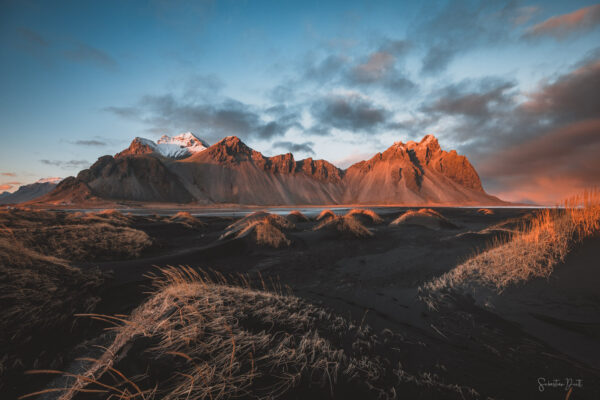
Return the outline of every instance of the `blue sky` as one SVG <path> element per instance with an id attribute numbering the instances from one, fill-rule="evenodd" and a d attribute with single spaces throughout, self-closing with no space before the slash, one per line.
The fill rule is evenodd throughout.
<path id="1" fill-rule="evenodd" d="M 252 147 L 270 156 L 290 150 L 298 157 L 325 158 L 343 167 L 387 148 L 395 141 L 417 140 L 430 132 L 438 137 L 443 148 L 455 149 L 468 156 L 480 173 L 486 190 L 513 200 L 546 201 L 598 182 L 600 171 L 595 160 L 553 172 L 563 184 L 558 192 L 544 176 L 553 148 L 541 155 L 521 154 L 524 150 L 558 134 L 555 143 L 579 136 L 596 137 L 600 108 L 584 113 L 565 107 L 558 109 L 548 106 L 545 96 L 557 96 L 554 104 L 579 87 L 592 88 L 599 84 L 595 64 L 600 56 L 600 5 L 587 1 L 504 2 L 450 1 L 433 2 L 279 1 L 149 1 L 0 1 L 0 188 L 11 190 L 44 177 L 74 175 L 104 154 L 113 154 L 125 148 L 136 135 L 153 139 L 189 130 L 211 143 L 230 134 L 239 136 Z M 506 169 L 504 159 L 523 164 L 522 170 Z M 582 158 L 590 149 L 578 147 L 568 156 Z M 590 90 L 588 104 L 598 104 L 598 92 Z M 586 82 L 580 83 L 577 73 L 583 69 Z M 592 140 L 593 149 L 600 141 Z"/>

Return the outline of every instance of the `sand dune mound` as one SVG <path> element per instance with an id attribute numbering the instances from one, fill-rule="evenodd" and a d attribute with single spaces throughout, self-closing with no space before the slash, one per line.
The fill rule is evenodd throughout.
<path id="1" fill-rule="evenodd" d="M 168 221 L 174 223 L 178 223 L 187 227 L 194 228 L 202 227 L 208 225 L 199 219 L 200 218 L 195 217 L 188 212 L 180 211 L 168 219 Z"/>
<path id="2" fill-rule="evenodd" d="M 389 224 L 393 226 L 402 225 L 417 225 L 436 230 L 443 229 L 454 229 L 458 227 L 451 222 L 437 211 L 427 208 L 407 211 Z"/>
<path id="3" fill-rule="evenodd" d="M 278 215 L 262 212 L 255 212 L 235 222 L 227 227 L 219 239 L 249 237 L 253 239 L 255 243 L 272 247 L 277 248 L 289 246 L 291 242 L 282 231 L 296 228 L 294 224 L 284 217 Z"/>
<path id="4" fill-rule="evenodd" d="M 291 245 L 291 241 L 286 236 L 270 219 L 266 218 L 262 220 L 255 221 L 248 225 L 243 230 L 239 231 L 236 237 L 250 237 L 254 243 L 263 246 L 267 246 L 277 248 L 287 247 Z"/>
<path id="5" fill-rule="evenodd" d="M 493 210 L 486 208 L 482 208 L 477 210 L 478 213 L 484 215 L 493 215 L 495 214 Z"/>
<path id="6" fill-rule="evenodd" d="M 295 224 L 298 223 L 305 222 L 309 221 L 308 216 L 307 218 L 304 214 L 297 210 L 294 210 L 290 212 L 286 218 L 291 222 Z"/>
<path id="7" fill-rule="evenodd" d="M 436 377 L 421 377 L 412 375 L 399 366 L 393 368 L 374 352 L 381 341 L 368 327 L 348 321 L 344 318 L 292 296 L 211 282 L 194 270 L 166 270 L 167 277 L 155 282 L 159 290 L 125 318 L 115 318 L 114 336 L 99 357 L 82 361 L 83 372 L 69 380 L 61 398 L 67 400 L 75 398 L 79 391 L 99 389 L 111 393 L 129 393 L 131 397 L 147 398 L 153 389 L 152 398 L 197 400 L 206 399 L 263 398 L 268 399 L 309 398 L 369 398 L 392 399 L 398 391 L 413 397 L 417 393 L 431 397 L 455 398 L 459 389 L 438 382 Z M 115 370 L 121 375 L 117 380 Z"/>
<path id="8" fill-rule="evenodd" d="M 336 217 L 335 212 L 334 214 L 332 210 L 326 209 L 327 210 L 323 210 L 316 218 L 316 221 L 320 221 L 325 220 Z"/>
<path id="9" fill-rule="evenodd" d="M 27 248 L 39 253 L 56 257 L 75 262 L 84 262 L 113 259 L 138 257 L 144 249 L 152 245 L 152 240 L 145 232 L 125 226 L 124 221 L 129 217 L 119 214 L 100 215 L 96 212 L 92 215 L 81 213 L 70 214 L 64 213 L 52 213 L 44 211 L 18 210 L 12 210 L 0 213 L 0 237 L 8 237 Z"/>
<path id="10" fill-rule="evenodd" d="M 351 217 L 352 217 L 358 220 L 363 224 L 367 225 L 372 224 L 379 224 L 383 222 L 383 220 L 378 214 L 373 211 L 369 209 L 352 209 L 345 215 Z"/>
<path id="11" fill-rule="evenodd" d="M 336 216 L 324 220 L 312 229 L 315 230 L 326 230 L 335 232 L 343 237 L 364 238 L 373 236 L 373 233 L 358 220 L 352 216 L 344 215 L 346 216 Z"/>
<path id="12" fill-rule="evenodd" d="M 79 212 L 69 215 L 70 218 L 75 221 L 79 219 L 82 219 L 89 222 L 103 222 L 108 223 L 112 225 L 119 226 L 125 226 L 131 224 L 131 217 L 128 215 L 126 215 L 119 211 L 114 209 L 107 209 L 98 212 L 94 212 L 84 213 Z"/>

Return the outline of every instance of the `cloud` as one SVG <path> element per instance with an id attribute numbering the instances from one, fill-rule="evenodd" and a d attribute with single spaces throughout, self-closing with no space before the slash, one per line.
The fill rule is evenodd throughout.
<path id="1" fill-rule="evenodd" d="M 496 180 L 496 184 L 506 196 L 511 196 L 513 200 L 527 200 L 543 204 L 552 204 L 564 197 L 585 189 L 600 185 L 600 134 L 600 118 L 571 123 L 525 142 L 510 147 L 499 152 L 482 163 L 478 169 L 481 174 Z"/>
<path id="2" fill-rule="evenodd" d="M 90 146 L 94 147 L 101 146 L 106 146 L 107 144 L 108 143 L 99 140 L 95 140 L 91 139 L 93 140 L 79 140 L 71 142 L 70 143 L 75 145 L 84 146 Z"/>
<path id="3" fill-rule="evenodd" d="M 280 112 L 274 120 L 267 121 L 262 118 L 263 110 L 257 109 L 246 104 L 232 99 L 228 99 L 217 104 L 199 103 L 176 97 L 172 93 L 163 95 L 144 95 L 135 106 L 119 107 L 108 107 L 104 110 L 121 117 L 140 121 L 149 126 L 149 131 L 157 133 L 187 131 L 191 130 L 202 134 L 206 139 L 214 141 L 218 140 L 225 136 L 234 135 L 247 139 L 253 138 L 260 139 L 270 139 L 278 136 L 282 136 L 293 127 L 301 128 L 297 115 L 292 112 Z"/>
<path id="4" fill-rule="evenodd" d="M 536 6 L 524 6 L 526 7 L 521 7 L 516 10 L 516 14 L 513 19 L 514 25 L 522 25 L 528 22 L 540 11 L 540 7 Z"/>
<path id="5" fill-rule="evenodd" d="M 184 88 L 183 98 L 194 101 L 211 99 L 218 95 L 225 86 L 225 84 L 216 74 L 193 74 L 184 80 Z"/>
<path id="6" fill-rule="evenodd" d="M 10 177 L 16 177 L 16 173 L 10 172 L 4 172 L 0 174 L 0 175 Z"/>
<path id="7" fill-rule="evenodd" d="M 0 184 L 0 191 L 5 191 L 10 190 L 13 186 L 14 185 L 4 184 Z"/>
<path id="8" fill-rule="evenodd" d="M 339 79 L 343 70 L 347 67 L 348 59 L 342 56 L 334 54 L 331 54 L 319 61 L 314 61 L 314 55 L 309 55 L 305 61 L 304 70 L 304 79 L 315 81 L 319 83 L 333 83 L 331 82 Z"/>
<path id="9" fill-rule="evenodd" d="M 486 1 L 478 2 L 463 0 L 448 1 L 443 7 L 437 9 L 430 4 L 424 5 L 420 15 L 409 31 L 409 37 L 413 39 L 426 51 L 422 61 L 421 73 L 428 75 L 437 74 L 445 70 L 450 63 L 457 55 L 478 47 L 502 44 L 511 33 L 511 22 L 518 18 L 519 11 L 514 2 L 506 1 L 490 2 Z"/>
<path id="10" fill-rule="evenodd" d="M 35 31 L 24 27 L 20 27 L 22 28 L 17 28 L 17 33 L 23 43 L 31 48 L 47 48 L 50 44 L 42 35 Z"/>
<path id="11" fill-rule="evenodd" d="M 312 142 L 295 143 L 288 141 L 279 141 L 274 143 L 273 144 L 273 148 L 281 148 L 293 153 L 298 152 L 310 154 L 315 154 L 313 149 L 314 143 Z"/>
<path id="12" fill-rule="evenodd" d="M 544 21 L 533 26 L 526 31 L 523 37 L 528 38 L 535 38 L 545 36 L 550 36 L 560 40 L 570 35 L 590 30 L 600 24 L 600 4 L 596 4 L 591 6 L 579 9 L 570 13 L 552 17 Z"/>
<path id="13" fill-rule="evenodd" d="M 332 163 L 339 168 L 343 169 L 347 169 L 349 167 L 354 164 L 362 161 L 371 159 L 375 153 L 356 152 L 349 155 L 343 158 L 332 161 Z"/>
<path id="14" fill-rule="evenodd" d="M 560 76 L 554 81 L 542 87 L 536 92 L 529 94 L 529 100 L 522 105 L 523 111 L 537 116 L 542 116 L 557 121 L 567 121 L 577 119 L 597 117 L 600 113 L 600 57 L 595 60 L 590 60 L 585 64 L 580 66 L 570 73 Z"/>
<path id="15" fill-rule="evenodd" d="M 117 66 L 117 62 L 107 53 L 101 50 L 81 42 L 77 42 L 72 49 L 64 51 L 64 56 L 68 59 L 77 62 L 94 65 L 109 70 L 114 70 Z"/>
<path id="16" fill-rule="evenodd" d="M 477 119 L 488 119 L 500 109 L 513 104 L 511 90 L 517 86 L 515 82 L 501 79 L 488 77 L 480 80 L 465 80 L 459 83 L 449 85 L 439 90 L 437 94 L 437 98 L 430 104 L 423 105 L 423 111 L 451 115 L 457 115 Z"/>
<path id="17" fill-rule="evenodd" d="M 324 128 L 334 128 L 356 132 L 372 132 L 378 127 L 383 125 L 387 120 L 390 114 L 388 110 L 383 107 L 378 106 L 362 96 L 355 94 L 348 94 L 346 95 L 334 95 L 323 98 L 313 103 L 310 110 L 313 117 L 318 121 L 317 127 Z"/>
<path id="18" fill-rule="evenodd" d="M 54 166 L 62 168 L 67 170 L 74 169 L 78 169 L 78 170 L 86 168 L 92 164 L 90 162 L 83 160 L 70 160 L 66 161 L 60 160 L 51 160 L 43 159 L 39 161 L 46 165 Z"/>

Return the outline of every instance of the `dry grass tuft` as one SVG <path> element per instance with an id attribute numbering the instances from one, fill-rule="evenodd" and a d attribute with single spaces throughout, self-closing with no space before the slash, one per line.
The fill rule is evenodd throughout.
<path id="1" fill-rule="evenodd" d="M 422 292 L 436 292 L 451 288 L 459 288 L 475 284 L 479 284 L 501 292 L 509 286 L 538 277 L 548 277 L 556 265 L 564 260 L 573 244 L 598 233 L 600 229 L 600 191 L 592 190 L 566 200 L 561 207 L 542 210 L 531 216 L 524 218 L 520 227 L 507 237 L 496 239 L 488 249 L 476 255 L 447 273 L 421 287 Z"/>
<path id="2" fill-rule="evenodd" d="M 373 236 L 373 233 L 358 220 L 352 216 L 346 215 L 344 216 L 337 216 L 323 220 L 323 221 L 313 228 L 313 230 L 331 230 L 345 237 L 364 238 Z"/>
<path id="3" fill-rule="evenodd" d="M 437 230 L 442 228 L 451 229 L 456 228 L 456 225 L 451 222 L 437 211 L 427 208 L 416 210 L 408 210 L 389 224 L 394 226 L 401 225 L 417 225 Z"/>
<path id="4" fill-rule="evenodd" d="M 60 396 L 60 400 L 70 400 L 83 391 L 101 389 L 106 391 L 104 398 L 179 399 L 189 400 L 247 398 L 278 399 L 298 393 L 301 398 L 333 396 L 340 387 L 360 398 L 394 398 L 395 390 L 387 384 L 411 377 L 400 369 L 390 368 L 372 353 L 378 339 L 369 330 L 294 297 L 230 285 L 221 279 L 216 283 L 195 270 L 170 268 L 163 271 L 164 277 L 155 278 L 156 292 L 126 318 L 98 316 L 115 324 L 113 337 L 102 355 L 96 359 L 88 359 L 81 374 L 68 374 L 70 383 Z M 147 371 L 144 375 L 130 378 L 135 371 Z"/>
<path id="5" fill-rule="evenodd" d="M 97 212 L 93 212 L 85 213 L 79 212 L 72 214 L 67 215 L 67 219 L 71 219 L 76 222 L 84 221 L 87 223 L 107 223 L 116 226 L 126 226 L 130 224 L 131 220 L 130 216 L 125 215 L 119 211 L 114 209 L 108 209 Z"/>
<path id="6" fill-rule="evenodd" d="M 253 239 L 256 244 L 276 248 L 291 246 L 291 242 L 282 231 L 296 228 L 293 222 L 282 216 L 263 212 L 255 212 L 229 225 L 219 239 L 249 237 Z"/>
<path id="7" fill-rule="evenodd" d="M 484 215 L 494 215 L 494 211 L 490 209 L 484 208 L 478 209 L 477 213 Z"/>
<path id="8" fill-rule="evenodd" d="M 196 228 L 206 226 L 207 224 L 199 219 L 200 218 L 195 217 L 188 212 L 180 211 L 168 219 L 168 222 L 178 223 L 187 227 L 192 228 Z"/>
<path id="9" fill-rule="evenodd" d="M 362 223 L 365 224 L 379 224 L 383 222 L 383 220 L 378 214 L 373 211 L 369 209 L 352 209 L 345 215 L 356 218 Z"/>
<path id="10" fill-rule="evenodd" d="M 305 222 L 309 221 L 308 216 L 307 218 L 304 214 L 297 210 L 293 210 L 288 214 L 287 219 L 291 222 L 295 224 L 296 223 Z"/>
<path id="11" fill-rule="evenodd" d="M 319 221 L 332 218 L 334 218 L 337 216 L 331 210 L 327 209 L 328 210 L 324 210 L 316 217 L 316 221 Z"/>
<path id="12" fill-rule="evenodd" d="M 279 215 L 262 212 L 255 212 L 244 217 L 231 224 L 225 229 L 225 233 L 222 234 L 219 239 L 223 239 L 231 237 L 238 237 L 240 232 L 245 230 L 249 226 L 257 222 L 264 221 L 272 225 L 280 230 L 287 230 L 295 228 L 295 224 L 290 221 L 286 218 Z"/>
<path id="13" fill-rule="evenodd" d="M 143 250 L 153 243 L 146 233 L 122 225 L 126 217 L 119 213 L 108 213 L 101 216 L 84 214 L 69 214 L 53 212 L 22 210 L 0 211 L 0 237 L 8 237 L 12 239 L 12 243 L 16 243 L 39 254 L 48 255 L 71 261 L 86 261 L 138 257 Z M 13 265 L 18 265 L 18 260 L 14 258 L 8 261 Z"/>
<path id="14" fill-rule="evenodd" d="M 291 241 L 286 236 L 270 219 L 266 218 L 262 220 L 255 221 L 248 225 L 238 233 L 236 237 L 244 237 L 248 235 L 252 236 L 255 242 L 259 245 L 277 248 L 287 247 L 291 245 Z"/>
<path id="15" fill-rule="evenodd" d="M 0 309 L 0 393 L 5 379 L 5 374 L 9 373 L 15 374 L 25 368 L 30 368 L 39 363 L 58 364 L 60 360 L 55 353 L 57 349 L 48 347 L 49 342 L 54 344 L 72 335 L 72 328 L 74 323 L 73 314 L 77 312 L 90 312 L 98 302 L 97 289 L 104 283 L 100 273 L 92 270 L 84 271 L 71 267 L 67 260 L 40 253 L 35 249 L 25 246 L 22 241 L 12 234 L 12 229 L 3 226 L 0 231 Z"/>

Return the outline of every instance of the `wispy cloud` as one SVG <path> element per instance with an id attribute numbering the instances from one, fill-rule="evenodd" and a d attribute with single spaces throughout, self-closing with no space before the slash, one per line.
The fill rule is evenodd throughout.
<path id="1" fill-rule="evenodd" d="M 558 39 L 562 39 L 573 34 L 589 30 L 600 24 L 600 4 L 596 4 L 591 6 L 579 9 L 570 13 L 552 17 L 529 28 L 523 36 L 526 38 L 533 38 L 545 36 L 550 36 Z"/>
<path id="2" fill-rule="evenodd" d="M 76 42 L 72 48 L 67 50 L 63 53 L 66 58 L 76 62 L 94 65 L 109 70 L 114 70 L 117 66 L 117 62 L 107 53 L 99 49 L 87 44 L 80 42 Z"/>
<path id="3" fill-rule="evenodd" d="M 12 177 L 16 177 L 16 173 L 10 172 L 4 172 L 0 174 L 3 176 Z"/>
<path id="4" fill-rule="evenodd" d="M 309 154 L 314 154 L 313 145 L 314 147 L 314 142 L 310 142 L 296 143 L 289 141 L 278 141 L 273 144 L 273 148 L 277 148 L 284 149 L 291 153 L 297 152 Z"/>
<path id="5" fill-rule="evenodd" d="M 72 144 L 80 146 L 86 146 L 95 147 L 106 146 L 107 144 L 106 142 L 98 140 L 92 139 L 88 140 L 78 140 L 70 142 Z"/>
<path id="6" fill-rule="evenodd" d="M 81 169 L 89 167 L 91 164 L 90 162 L 83 160 L 51 160 L 43 159 L 39 161 L 46 165 L 55 166 L 67 170 Z"/>

